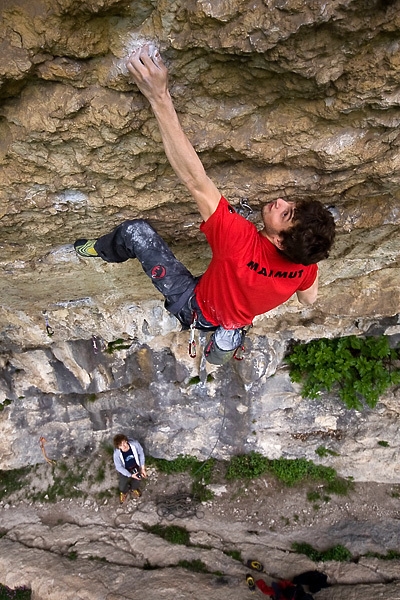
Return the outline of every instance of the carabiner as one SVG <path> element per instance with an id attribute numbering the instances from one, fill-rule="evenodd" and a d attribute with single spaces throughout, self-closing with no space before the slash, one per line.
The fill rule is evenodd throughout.
<path id="1" fill-rule="evenodd" d="M 189 345 L 188 349 L 189 355 L 191 358 L 196 358 L 197 354 L 196 349 L 196 343 L 194 339 L 189 341 Z"/>
<path id="2" fill-rule="evenodd" d="M 190 336 L 188 349 L 189 355 L 192 358 L 196 358 L 197 354 L 196 350 L 195 333 L 195 327 L 197 320 L 197 315 L 196 311 L 193 311 L 192 317 L 192 321 L 190 327 Z"/>
<path id="3" fill-rule="evenodd" d="M 94 353 L 94 354 L 98 354 L 101 350 L 101 346 L 97 337 L 98 336 L 92 335 L 91 341 Z"/>
<path id="4" fill-rule="evenodd" d="M 233 358 L 238 361 L 242 361 L 244 359 L 245 347 L 243 344 L 239 346 L 238 346 L 234 354 Z"/>

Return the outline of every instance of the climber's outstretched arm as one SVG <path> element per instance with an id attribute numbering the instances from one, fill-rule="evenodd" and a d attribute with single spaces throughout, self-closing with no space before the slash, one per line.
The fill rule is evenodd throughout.
<path id="1" fill-rule="evenodd" d="M 149 55 L 150 46 L 146 45 L 132 53 L 127 62 L 127 68 L 132 75 L 133 79 L 150 103 L 158 123 L 167 157 L 172 167 L 182 183 L 186 186 L 196 202 L 202 217 L 205 221 L 210 217 L 217 208 L 221 195 L 216 186 L 207 175 L 202 164 L 193 147 L 182 129 L 168 89 L 168 72 L 157 50 L 153 57 Z"/>
<path id="2" fill-rule="evenodd" d="M 306 305 L 310 305 L 314 303 L 317 299 L 318 293 L 318 272 L 317 276 L 313 284 L 307 289 L 303 291 L 296 291 L 297 297 L 301 304 Z"/>

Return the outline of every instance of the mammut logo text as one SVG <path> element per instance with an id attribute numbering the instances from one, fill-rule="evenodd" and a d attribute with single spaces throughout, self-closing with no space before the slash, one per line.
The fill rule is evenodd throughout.
<path id="1" fill-rule="evenodd" d="M 272 269 L 268 271 L 265 267 L 259 267 L 258 262 L 250 261 L 247 265 L 250 269 L 256 272 L 260 275 L 267 277 L 287 278 L 290 279 L 297 278 L 301 278 L 304 271 L 304 269 L 300 269 L 295 271 L 278 271 L 280 270 L 275 271 Z"/>

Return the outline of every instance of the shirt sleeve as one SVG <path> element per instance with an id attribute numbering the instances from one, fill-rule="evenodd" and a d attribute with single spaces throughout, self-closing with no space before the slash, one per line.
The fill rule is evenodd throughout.
<path id="1" fill-rule="evenodd" d="M 214 255 L 231 257 L 237 254 L 243 254 L 243 249 L 257 232 L 256 226 L 237 213 L 224 197 L 221 197 L 217 208 L 211 216 L 206 221 L 201 224 L 200 229 L 206 236 L 208 242 L 212 249 Z"/>
<path id="2" fill-rule="evenodd" d="M 298 289 L 300 291 L 304 291 L 308 289 L 312 286 L 316 279 L 318 271 L 318 266 L 317 264 L 313 264 L 305 268 L 305 273 L 303 278 L 301 284 Z"/>

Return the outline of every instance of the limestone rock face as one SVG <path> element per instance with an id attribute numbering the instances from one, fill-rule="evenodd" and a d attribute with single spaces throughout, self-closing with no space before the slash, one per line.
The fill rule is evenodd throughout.
<path id="1" fill-rule="evenodd" d="M 400 164 L 400 8 L 398 0 L 333 0 L 327 3 L 302 0 L 28 0 L 2 0 L 0 8 L 0 403 L 0 469 L 10 469 L 43 461 L 38 441 L 44 435 L 54 458 L 88 454 L 121 429 L 137 435 L 151 454 L 169 459 L 183 452 L 205 458 L 212 452 L 220 458 L 251 450 L 276 457 L 316 459 L 315 449 L 324 444 L 335 453 L 320 461 L 359 481 L 399 482 L 398 389 L 386 394 L 375 410 L 347 411 L 334 395 L 313 403 L 302 400 L 282 361 L 291 341 L 354 334 L 389 334 L 396 343 L 399 334 Z M 294 300 L 256 319 L 247 344 L 246 360 L 219 369 L 206 366 L 200 354 L 206 338 L 198 339 L 198 356 L 192 360 L 187 353 L 188 336 L 164 310 L 159 296 L 135 262 L 114 265 L 78 258 L 70 245 L 78 237 L 96 237 L 126 218 L 147 217 L 195 275 L 204 272 L 211 254 L 199 230 L 200 218 L 187 191 L 180 185 L 166 159 L 157 125 L 147 102 L 128 77 L 125 61 L 132 50 L 148 39 L 158 45 L 170 72 L 170 88 L 183 126 L 215 184 L 233 204 L 246 197 L 256 214 L 263 203 L 280 197 L 319 199 L 332 209 L 339 232 L 331 257 L 320 266 L 320 298 L 312 308 L 303 308 Z M 146 580 L 157 590 L 171 577 L 166 570 Z M 324 593 L 326 598 L 345 598 L 339 588 Z M 193 596 L 197 579 L 186 582 L 188 596 Z M 40 597 L 52 597 L 45 582 Z M 229 583 L 229 594 L 234 598 L 235 583 Z M 347 597 L 360 598 L 352 588 Z M 23 560 L 24 548 L 15 552 Z M 172 575 L 183 582 L 182 573 Z"/>

